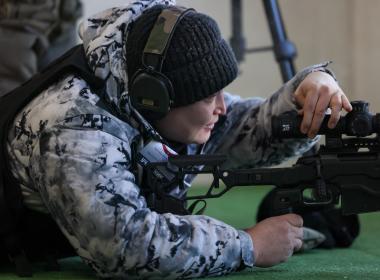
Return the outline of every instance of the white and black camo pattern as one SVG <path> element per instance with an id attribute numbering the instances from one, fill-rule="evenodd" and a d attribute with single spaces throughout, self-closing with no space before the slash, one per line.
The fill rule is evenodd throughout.
<path id="1" fill-rule="evenodd" d="M 254 265 L 252 241 L 247 234 L 211 217 L 197 215 L 177 216 L 169 213 L 160 215 L 150 210 L 140 192 L 132 168 L 135 159 L 131 148 L 141 141 L 140 131 L 128 122 L 128 115 L 116 116 L 98 105 L 99 97 L 92 92 L 85 81 L 74 75 L 68 75 L 46 89 L 20 112 L 14 123 L 14 129 L 10 132 L 8 149 L 13 172 L 21 183 L 26 206 L 50 213 L 83 260 L 95 270 L 100 277 L 140 279 L 167 278 L 184 279 L 197 277 L 222 275 L 235 271 L 241 267 Z M 293 91 L 306 75 L 312 71 L 325 71 L 325 65 L 317 65 L 304 70 L 266 101 L 257 98 L 243 100 L 236 96 L 225 94 L 228 109 L 227 118 L 217 126 L 204 150 L 205 153 L 226 152 L 230 157 L 227 167 L 272 165 L 309 148 L 314 141 L 280 141 L 272 138 L 270 132 L 270 116 L 294 109 Z M 125 6 L 111 9 L 92 17 L 82 24 L 81 31 L 89 64 L 98 76 L 107 79 L 107 95 L 109 102 L 118 105 L 122 95 L 127 95 L 126 87 L 127 81 L 124 47 L 129 25 L 145 8 L 158 4 L 174 4 L 174 1 L 142 0 Z M 188 145 L 189 154 L 195 153 L 196 145 Z"/>

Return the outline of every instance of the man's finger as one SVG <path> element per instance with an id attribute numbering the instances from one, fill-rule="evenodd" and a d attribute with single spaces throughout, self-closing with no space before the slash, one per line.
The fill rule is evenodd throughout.
<path id="1" fill-rule="evenodd" d="M 300 250 L 302 248 L 303 242 L 302 240 L 297 238 L 298 239 L 294 239 L 293 244 L 294 248 L 294 252 L 296 252 Z"/>
<path id="2" fill-rule="evenodd" d="M 319 91 L 315 88 L 312 89 L 311 88 L 307 94 L 303 109 L 304 114 L 303 115 L 303 119 L 301 125 L 301 132 L 305 134 L 309 131 L 312 121 L 315 109 L 319 96 Z"/>
<path id="3" fill-rule="evenodd" d="M 332 98 L 330 103 L 331 113 L 328 123 L 328 127 L 331 129 L 335 127 L 337 124 L 340 118 L 340 113 L 342 109 L 342 95 L 338 93 L 336 93 Z"/>
<path id="4" fill-rule="evenodd" d="M 326 113 L 326 110 L 330 104 L 331 96 L 329 93 L 330 89 L 326 86 L 322 86 L 319 90 L 319 98 L 316 105 L 312 121 L 312 123 L 308 132 L 308 136 L 313 139 L 318 132 Z"/>
<path id="5" fill-rule="evenodd" d="M 304 228 L 302 227 L 293 227 L 292 230 L 294 234 L 294 237 L 298 239 L 303 240 L 304 234 Z"/>
<path id="6" fill-rule="evenodd" d="M 303 219 L 300 215 L 294 214 L 287 214 L 285 215 L 286 217 L 288 222 L 293 226 L 301 228 L 303 225 Z"/>
<path id="7" fill-rule="evenodd" d="M 348 112 L 350 112 L 352 110 L 352 106 L 350 102 L 344 93 L 342 95 L 342 107 Z"/>

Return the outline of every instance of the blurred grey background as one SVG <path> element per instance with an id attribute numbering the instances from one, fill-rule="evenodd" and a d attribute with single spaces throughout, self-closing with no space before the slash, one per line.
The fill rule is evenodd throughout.
<path id="1" fill-rule="evenodd" d="M 380 0 L 278 0 L 286 28 L 288 37 L 296 45 L 298 52 L 295 64 L 298 70 L 309 65 L 329 60 L 333 61 L 331 68 L 336 74 L 341 86 L 351 100 L 366 100 L 370 102 L 370 111 L 375 112 L 380 112 L 380 56 L 379 48 L 380 40 L 379 18 L 380 8 Z M 258 96 L 267 97 L 282 85 L 282 81 L 279 69 L 272 52 L 246 54 L 245 61 L 240 65 L 241 75 L 226 89 L 232 93 L 244 96 Z M 248 48 L 271 45 L 272 44 L 269 30 L 265 16 L 262 0 L 243 0 L 243 29 Z M 177 0 L 177 4 L 195 8 L 199 11 L 211 15 L 219 24 L 225 39 L 229 40 L 231 36 L 231 0 Z M 107 8 L 127 4 L 129 0 L 83 0 L 85 17 Z"/>

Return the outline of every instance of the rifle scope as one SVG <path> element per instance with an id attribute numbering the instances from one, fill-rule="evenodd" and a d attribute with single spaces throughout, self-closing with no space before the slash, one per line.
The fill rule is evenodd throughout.
<path id="1" fill-rule="evenodd" d="M 330 115 L 326 115 L 319 130 L 318 134 L 323 135 L 339 136 L 343 134 L 350 136 L 363 137 L 371 135 L 371 134 L 380 132 L 380 112 L 374 115 L 369 112 L 369 103 L 364 101 L 352 101 L 351 104 L 353 108 L 351 112 L 347 113 L 345 116 L 341 116 L 336 127 L 330 130 L 327 125 Z M 301 133 L 300 128 L 302 120 L 302 117 L 295 112 L 289 112 L 272 118 L 272 132 L 275 137 L 280 138 L 303 138 L 308 136 L 305 134 Z"/>

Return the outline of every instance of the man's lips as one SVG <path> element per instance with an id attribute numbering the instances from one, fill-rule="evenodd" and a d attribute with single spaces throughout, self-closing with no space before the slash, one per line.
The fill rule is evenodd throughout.
<path id="1" fill-rule="evenodd" d="M 215 124 L 216 123 L 209 123 L 211 124 L 207 124 L 205 127 L 208 129 L 212 130 L 214 128 Z"/>

